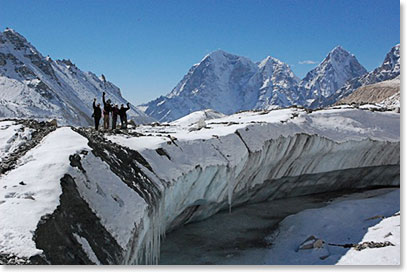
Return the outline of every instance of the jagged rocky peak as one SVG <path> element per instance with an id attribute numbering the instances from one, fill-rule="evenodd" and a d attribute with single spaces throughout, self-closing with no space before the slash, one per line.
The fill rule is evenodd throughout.
<path id="1" fill-rule="evenodd" d="M 13 48 L 9 48 L 9 52 L 11 50 L 23 51 L 25 55 L 36 55 L 40 58 L 44 58 L 43 57 L 39 52 L 33 45 L 29 43 L 25 37 L 16 31 L 10 28 L 6 28 L 3 32 L 4 33 L 0 33 L 0 43 L 6 44 L 6 48 L 8 42 L 9 44 Z"/>
<path id="2" fill-rule="evenodd" d="M 248 58 L 228 53 L 222 50 L 216 50 L 203 58 L 199 63 L 192 66 L 189 71 L 168 96 L 161 97 L 144 105 L 147 114 L 161 121 L 170 121 L 175 120 L 192 112 L 210 108 L 225 114 L 229 114 L 243 110 L 267 108 L 272 104 L 282 106 L 291 105 L 296 96 L 298 80 L 288 65 L 273 57 L 268 57 L 258 63 L 254 63 Z"/>
<path id="3" fill-rule="evenodd" d="M 258 95 L 253 99 L 257 100 L 254 109 L 268 109 L 278 107 L 286 107 L 297 103 L 299 99 L 297 87 L 299 80 L 292 71 L 289 65 L 274 57 L 269 56 L 257 64 L 259 69 L 257 76 L 252 77 L 251 82 L 254 82 L 255 85 L 258 84 Z M 248 93 L 250 93 L 249 89 Z"/>
<path id="4" fill-rule="evenodd" d="M 395 45 L 386 56 L 384 61 L 381 67 L 383 71 L 384 70 L 389 72 L 387 73 L 391 73 L 395 75 L 400 73 L 400 44 Z"/>
<path id="5" fill-rule="evenodd" d="M 291 69 L 289 65 L 276 58 L 269 56 L 268 56 L 258 64 L 258 67 L 263 74 L 268 75 L 285 75 L 291 78 L 294 78 L 292 79 L 297 82 L 300 80 L 296 76 Z"/>
<path id="6" fill-rule="evenodd" d="M 63 59 L 61 60 L 56 60 L 59 62 L 64 64 L 68 66 L 74 66 L 75 68 L 75 64 L 73 63 L 72 62 L 70 59 Z"/>
<path id="7" fill-rule="evenodd" d="M 321 97 L 327 97 L 331 95 L 345 84 L 349 80 L 367 73 L 367 71 L 358 61 L 355 56 L 340 46 L 336 46 L 333 50 L 329 52 L 326 58 L 314 69 L 307 73 L 306 77 L 300 82 L 300 87 L 305 98 L 311 103 L 313 99 L 317 99 Z"/>
<path id="8" fill-rule="evenodd" d="M 10 28 L 6 28 L 3 33 L 0 33 L 3 39 L 6 39 L 13 44 L 16 48 L 16 49 L 20 49 L 28 47 L 29 44 L 27 40 L 20 34 L 14 30 Z"/>
<path id="9" fill-rule="evenodd" d="M 173 121 L 192 112 L 207 109 L 212 109 L 227 114 L 233 113 L 241 109 L 246 102 L 243 98 L 244 90 L 245 86 L 249 80 L 258 70 L 258 66 L 247 58 L 228 53 L 222 50 L 217 50 L 205 56 L 199 63 L 192 66 L 189 71 L 183 78 L 167 96 L 159 98 L 147 104 L 146 113 L 160 121 Z"/>
<path id="10" fill-rule="evenodd" d="M 350 95 L 351 94 L 360 87 L 363 86 L 372 84 L 393 79 L 400 75 L 400 44 L 397 44 L 387 53 L 382 65 L 370 72 L 357 77 L 350 80 L 342 87 L 330 96 L 326 98 L 320 99 L 314 101 L 312 107 L 322 107 L 326 106 L 331 105 Z"/>
<path id="11" fill-rule="evenodd" d="M 259 69 L 267 70 L 271 72 L 273 72 L 274 68 L 280 66 L 287 66 L 288 68 L 288 65 L 287 65 L 278 59 L 275 58 L 270 56 L 268 56 L 257 64 Z"/>
<path id="12" fill-rule="evenodd" d="M 339 45 L 338 44 L 335 48 L 330 51 L 324 61 L 331 59 L 334 61 L 339 62 L 348 57 L 353 57 L 354 55 L 350 53 L 341 46 Z"/>

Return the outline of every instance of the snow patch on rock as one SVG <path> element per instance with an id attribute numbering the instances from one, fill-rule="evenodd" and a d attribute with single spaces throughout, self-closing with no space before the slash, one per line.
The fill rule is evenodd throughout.
<path id="1" fill-rule="evenodd" d="M 5 253 L 12 252 L 20 257 L 29 257 L 33 255 L 41 253 L 41 250 L 37 249 L 33 240 L 33 234 L 42 216 L 52 213 L 58 205 L 61 192 L 60 180 L 70 167 L 69 160 L 69 156 L 83 149 L 87 149 L 87 140 L 83 137 L 72 131 L 69 127 L 60 128 L 46 136 L 39 145 L 26 153 L 20 160 L 17 168 L 0 177 L 1 184 L 0 193 L 0 213 L 3 217 L 0 221 L 0 253 Z M 24 185 L 20 184 L 22 181 Z"/>

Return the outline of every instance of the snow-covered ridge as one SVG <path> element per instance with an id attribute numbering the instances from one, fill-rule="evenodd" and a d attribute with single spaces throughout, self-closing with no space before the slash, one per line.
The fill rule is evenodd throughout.
<path id="1" fill-rule="evenodd" d="M 223 114 L 210 109 L 207 110 L 199 111 L 197 111 L 192 113 L 179 119 L 172 122 L 171 124 L 187 127 L 191 125 L 195 124 L 199 122 L 208 121 L 208 120 L 220 118 L 226 116 Z"/>
<path id="2" fill-rule="evenodd" d="M 324 97 L 328 97 L 333 94 L 336 90 L 340 88 L 350 79 L 364 75 L 368 71 L 357 61 L 356 57 L 348 52 L 340 46 L 336 46 L 319 65 L 308 73 L 303 80 L 299 83 L 299 87 L 305 99 L 310 101 Z"/>
<path id="3" fill-rule="evenodd" d="M 314 69 L 307 74 L 305 78 L 300 81 L 292 71 L 289 65 L 275 58 L 268 56 L 257 64 L 248 59 L 219 50 L 205 56 L 201 62 L 193 66 L 173 90 L 167 95 L 161 97 L 142 106 L 146 113 L 160 121 L 172 121 L 195 111 L 207 109 L 212 109 L 225 114 L 231 114 L 242 110 L 263 109 L 269 109 L 294 105 L 308 105 L 318 98 L 329 96 L 349 80 L 362 75 L 367 72 L 354 56 L 339 46 L 332 50 L 324 60 Z"/>
<path id="4" fill-rule="evenodd" d="M 60 124 L 81 125 L 92 125 L 92 106 L 93 98 L 98 98 L 100 104 L 102 92 L 106 92 L 107 96 L 113 103 L 124 104 L 128 102 L 121 95 L 120 89 L 103 77 L 99 78 L 91 72 L 83 72 L 69 60 L 53 60 L 49 57 L 45 57 L 21 35 L 12 29 L 7 29 L 0 34 L 0 117 L 17 117 L 41 119 L 56 118 Z M 154 120 L 132 106 L 129 112 L 129 117 L 139 123 L 149 122 Z"/>
<path id="5" fill-rule="evenodd" d="M 370 72 L 350 80 L 342 87 L 338 89 L 328 97 L 321 97 L 317 99 L 313 102 L 311 106 L 315 108 L 318 107 L 322 107 L 331 105 L 353 93 L 357 89 L 362 86 L 365 86 L 393 79 L 400 75 L 400 44 L 395 45 L 386 55 L 382 65 Z"/>
<path id="6" fill-rule="evenodd" d="M 350 188 L 359 188 L 388 185 L 399 185 L 400 139 L 399 114 L 391 112 L 375 112 L 353 109 L 331 109 L 308 113 L 301 109 L 291 108 L 282 110 L 248 112 L 207 120 L 204 126 L 191 130 L 191 125 L 182 124 L 144 125 L 125 134 L 100 134 L 88 129 L 59 128 L 50 134 L 47 139 L 71 137 L 78 140 L 78 145 L 71 147 L 69 141 L 53 141 L 66 151 L 58 155 L 64 158 L 64 166 L 58 167 L 58 177 L 50 173 L 52 169 L 47 161 L 38 169 L 45 169 L 29 181 L 34 183 L 46 176 L 55 177 L 52 185 L 56 190 L 46 210 L 40 215 L 44 215 L 38 225 L 30 228 L 34 235 L 35 244 L 31 243 L 30 252 L 25 252 L 11 242 L 0 246 L 0 254 L 12 253 L 29 258 L 34 262 L 69 263 L 79 262 L 84 263 L 135 263 L 140 262 L 155 263 L 159 257 L 160 235 L 184 223 L 206 218 L 221 210 L 248 202 Z M 10 177 L 22 174 L 29 163 L 39 163 L 50 154 L 44 151 L 37 154 L 32 162 L 21 164 L 0 178 L 0 182 L 20 182 Z M 13 190 L 18 191 L 26 184 L 15 187 L 0 188 L 1 209 L 18 211 L 20 206 L 4 196 Z M 30 232 L 20 230 L 21 222 L 13 219 L 11 214 L 6 227 L 0 229 L 1 236 L 11 231 L 30 239 Z M 36 192 L 39 198 L 23 200 L 43 202 L 42 192 Z M 44 141 L 35 150 L 47 149 Z M 66 247 L 73 255 L 61 254 Z M 42 249 L 42 255 L 31 256 Z M 71 223 L 67 225 L 66 217 Z"/>

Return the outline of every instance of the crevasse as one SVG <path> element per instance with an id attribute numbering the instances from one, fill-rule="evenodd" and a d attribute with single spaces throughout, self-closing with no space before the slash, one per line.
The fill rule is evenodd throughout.
<path id="1" fill-rule="evenodd" d="M 234 135 L 246 149 L 239 158 L 232 158 L 233 164 L 226 160 L 228 154 L 223 154 L 219 148 L 215 149 L 223 159 L 218 164 L 198 165 L 191 170 L 184 173 L 164 187 L 163 196 L 157 208 L 151 215 L 144 217 L 143 221 L 144 231 L 137 233 L 137 239 L 141 241 L 132 251 L 138 256 L 132 256 L 128 259 L 129 263 L 158 263 L 161 236 L 167 231 L 186 223 L 207 218 L 222 209 L 227 209 L 248 202 L 262 201 L 269 198 L 280 198 L 352 188 L 361 188 L 377 186 L 399 186 L 399 142 L 380 141 L 368 139 L 362 140 L 351 140 L 339 143 L 317 135 L 299 133 L 288 137 L 283 136 L 266 141 L 261 149 L 253 152 L 247 149 L 247 145 L 240 136 Z M 171 158 L 172 150 L 166 150 Z M 180 149 L 184 143 L 178 143 Z M 219 141 L 214 139 L 207 142 Z"/>

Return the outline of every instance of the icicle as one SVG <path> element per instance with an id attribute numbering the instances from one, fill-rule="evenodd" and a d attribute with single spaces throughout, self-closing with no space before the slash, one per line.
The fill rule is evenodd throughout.
<path id="1" fill-rule="evenodd" d="M 157 265 L 159 261 L 160 257 L 161 238 L 165 236 L 165 225 L 163 228 L 162 224 L 164 224 L 163 212 L 165 207 L 165 197 L 162 197 L 159 202 L 157 206 L 151 211 L 151 213 L 144 218 L 144 225 L 147 229 L 144 236 L 143 241 L 140 241 L 137 251 L 135 260 L 137 264 L 153 264 Z M 165 196 L 164 192 L 162 195 Z"/>

